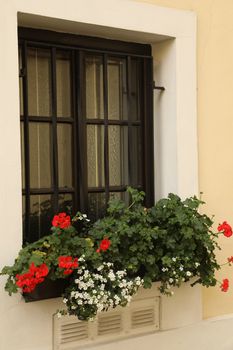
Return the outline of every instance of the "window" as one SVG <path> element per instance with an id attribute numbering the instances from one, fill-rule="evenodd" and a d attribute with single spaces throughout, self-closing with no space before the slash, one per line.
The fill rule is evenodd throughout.
<path id="1" fill-rule="evenodd" d="M 24 242 L 31 242 L 48 233 L 52 216 L 59 211 L 74 213 L 78 210 L 88 213 L 89 217 L 94 220 L 103 215 L 109 199 L 116 196 L 128 202 L 126 190 L 127 185 L 146 191 L 146 206 L 152 205 L 154 196 L 153 185 L 153 130 L 152 107 L 152 66 L 151 47 L 146 45 L 64 34 L 39 30 L 19 28 L 20 106 L 23 202 Z"/>

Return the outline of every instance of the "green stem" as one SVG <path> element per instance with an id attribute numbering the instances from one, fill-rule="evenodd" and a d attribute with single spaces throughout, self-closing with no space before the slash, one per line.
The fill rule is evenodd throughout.
<path id="1" fill-rule="evenodd" d="M 134 205 L 136 201 L 133 201 L 128 207 L 127 209 L 129 209 Z"/>

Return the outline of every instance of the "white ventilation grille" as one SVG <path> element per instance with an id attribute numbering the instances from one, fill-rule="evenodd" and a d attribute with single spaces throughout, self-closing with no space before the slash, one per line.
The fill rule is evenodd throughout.
<path id="1" fill-rule="evenodd" d="M 76 322 L 69 323 L 61 325 L 61 336 L 60 338 L 61 344 L 70 343 L 70 342 L 79 341 L 84 339 L 88 339 L 88 326 L 87 322 L 78 322 L 75 320 Z"/>
<path id="2" fill-rule="evenodd" d="M 59 319 L 55 314 L 54 319 L 53 348 L 55 350 L 76 350 L 80 347 L 86 345 L 102 343 L 117 340 L 131 336 L 144 334 L 150 332 L 154 332 L 159 330 L 159 325 L 160 297 L 153 297 L 150 295 L 146 295 L 148 296 L 142 299 L 139 297 L 134 298 L 130 305 L 124 308 L 120 307 L 104 313 L 100 313 L 96 320 L 91 322 L 79 321 L 75 316 L 63 316 Z"/>
<path id="3" fill-rule="evenodd" d="M 155 322 L 154 312 L 153 308 L 149 308 L 147 309 L 143 309 L 132 312 L 132 316 L 131 320 L 132 324 L 132 328 L 136 328 L 150 326 L 154 324 Z"/>
<path id="4" fill-rule="evenodd" d="M 121 332 L 122 330 L 122 315 L 121 313 L 117 313 L 117 314 L 112 313 L 111 315 L 106 314 L 105 316 L 104 314 L 99 316 L 97 324 L 98 330 L 97 334 L 100 336 L 102 336 L 108 334 L 117 334 Z"/>

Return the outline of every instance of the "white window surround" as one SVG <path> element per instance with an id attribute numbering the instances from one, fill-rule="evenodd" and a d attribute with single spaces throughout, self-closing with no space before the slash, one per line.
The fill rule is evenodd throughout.
<path id="1" fill-rule="evenodd" d="M 166 196 L 168 192 L 175 192 L 183 197 L 198 193 L 197 125 L 196 116 L 196 15 L 192 12 L 170 9 L 128 0 L 42 0 L 38 1 L 28 0 L 1 1 L 0 22 L 0 43 L 1 47 L 0 64 L 0 89 L 1 103 L 0 126 L 1 133 L 0 142 L 0 160 L 1 164 L 0 181 L 0 218 L 2 235 L 0 257 L 0 266 L 11 264 L 21 245 L 22 236 L 21 199 L 21 170 L 20 147 L 18 70 L 18 49 L 17 28 L 18 24 L 31 27 L 49 29 L 58 31 L 84 34 L 136 42 L 150 43 L 153 48 L 155 81 L 166 88 L 165 92 L 154 91 L 155 101 L 155 199 Z M 4 349 L 36 349 L 33 344 L 37 344 L 38 349 L 50 349 L 51 335 L 51 310 L 57 310 L 56 300 L 26 305 L 16 297 L 9 298 L 3 290 L 4 280 L 0 279 L 0 307 L 2 316 L 8 314 L 8 318 L 0 318 L 0 327 L 4 336 L 1 340 Z M 195 318 L 189 318 L 193 321 L 201 318 L 201 293 L 196 293 L 195 302 L 190 304 L 190 313 L 195 310 Z M 20 346 L 17 337 L 11 337 L 12 321 L 23 338 Z M 22 335 L 27 333 L 30 328 L 30 338 Z M 38 322 L 41 316 L 44 322 Z M 177 312 L 174 305 L 173 314 Z M 21 326 L 21 317 L 24 321 Z M 39 336 L 43 333 L 43 339 Z M 33 325 L 31 314 L 33 314 Z"/>

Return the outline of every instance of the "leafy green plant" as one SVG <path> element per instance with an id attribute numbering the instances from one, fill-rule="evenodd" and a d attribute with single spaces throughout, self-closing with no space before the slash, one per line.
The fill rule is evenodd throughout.
<path id="1" fill-rule="evenodd" d="M 213 286 L 218 283 L 214 273 L 221 267 L 216 260 L 215 251 L 220 248 L 217 243 L 217 238 L 220 233 L 227 237 L 232 237 L 232 230 L 229 224 L 225 222 L 218 226 L 218 232 L 214 232 L 212 228 L 213 222 L 207 215 L 200 213 L 199 209 L 203 202 L 195 196 L 184 200 L 173 194 L 169 194 L 167 198 L 159 200 L 152 208 L 144 208 L 144 192 L 128 187 L 128 192 L 131 198 L 130 206 L 118 199 L 112 199 L 109 203 L 106 215 L 102 218 L 91 224 L 85 214 L 78 213 L 72 219 L 64 213 L 55 215 L 52 224 L 52 233 L 33 243 L 27 245 L 21 249 L 13 265 L 3 267 L 1 274 L 9 275 L 5 287 L 10 295 L 20 289 L 24 294 L 32 291 L 46 279 L 56 280 L 62 278 L 69 279 L 69 284 L 64 293 L 64 298 L 68 314 L 74 314 L 81 319 L 90 319 L 99 311 L 120 305 L 124 306 L 142 283 L 145 288 L 151 287 L 152 282 L 159 281 L 161 294 L 173 295 L 173 287 L 178 287 L 184 282 L 191 280 L 192 285 L 199 283 L 206 287 Z M 220 285 L 221 290 L 227 292 L 229 285 L 228 279 L 224 279 Z M 233 261 L 233 256 L 227 259 L 227 264 L 231 265 Z M 106 277 L 99 277 L 101 269 L 105 272 Z M 92 286 L 96 292 L 92 294 Z M 122 272 L 122 277 L 117 276 Z"/>
<path id="2" fill-rule="evenodd" d="M 143 206 L 144 193 L 130 188 L 128 190 L 132 198 L 131 204 L 127 207 L 124 202 L 117 200 L 110 201 L 107 215 L 95 223 L 89 232 L 90 237 L 94 240 L 98 240 L 108 237 L 112 245 L 105 255 L 106 261 L 111 261 L 119 269 L 126 268 L 129 275 L 133 277 L 138 275 L 144 278 L 144 287 L 150 287 L 152 282 L 161 281 L 161 291 L 168 294 L 171 286 L 177 286 L 193 277 L 197 277 L 194 283 L 200 283 L 205 286 L 216 285 L 215 272 L 220 267 L 216 260 L 215 249 L 219 248 L 215 239 L 219 235 L 211 230 L 213 222 L 209 217 L 199 212 L 199 206 L 204 203 L 194 196 L 183 201 L 176 195 L 170 193 L 168 198 L 159 200 L 153 207 L 148 209 Z"/>

